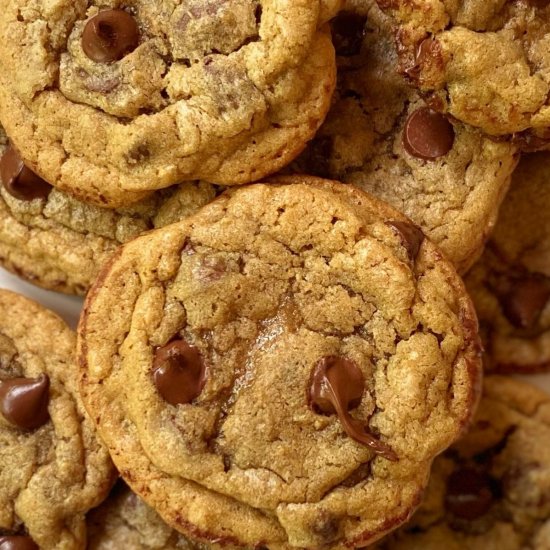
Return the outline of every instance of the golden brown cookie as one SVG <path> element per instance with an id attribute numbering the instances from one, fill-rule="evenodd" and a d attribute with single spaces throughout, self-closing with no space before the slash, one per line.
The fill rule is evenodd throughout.
<path id="1" fill-rule="evenodd" d="M 409 86 L 397 72 L 398 61 L 390 19 L 379 10 L 374 0 L 364 0 L 351 6 L 333 21 L 333 35 L 338 57 L 338 82 L 334 103 L 326 121 L 303 154 L 293 166 L 293 170 L 332 178 L 356 185 L 393 205 L 417 223 L 463 274 L 482 253 L 485 241 L 495 222 L 499 206 L 508 188 L 511 174 L 518 161 L 516 147 L 510 143 L 492 141 L 470 126 L 449 119 L 431 109 L 416 90 Z"/>
<path id="2" fill-rule="evenodd" d="M 545 139 L 538 145 L 548 144 L 550 121 L 550 57 L 549 53 L 550 5 L 546 0 L 377 0 L 380 7 L 393 15 L 397 25 L 396 37 L 400 51 L 402 72 L 425 94 L 430 97 L 430 104 L 464 122 L 480 128 L 487 133 L 496 136 L 521 132 L 528 130 Z"/>
<path id="3" fill-rule="evenodd" d="M 169 224 L 183 219 L 214 198 L 216 193 L 214 186 L 203 182 L 190 182 L 159 191 L 131 206 L 112 210 L 85 203 L 60 190 L 53 188 L 24 166 L 18 153 L 9 146 L 0 127 L 0 265 L 34 284 L 50 289 L 73 294 L 85 294 L 102 266 L 119 245 L 151 229 Z"/>
<path id="4" fill-rule="evenodd" d="M 376 549 L 383 550 L 548 550 L 550 546 L 550 446 L 550 397 L 537 388 L 514 379 L 493 376 L 486 378 L 481 404 L 470 432 L 457 444 L 435 461 L 425 501 L 408 526 L 400 530 Z"/>
<path id="5" fill-rule="evenodd" d="M 156 512 L 148 506 L 123 483 L 119 482 L 115 487 L 107 500 L 98 508 L 89 513 L 87 518 L 88 534 L 88 541 L 87 550 L 206 550 L 207 546 L 192 542 L 163 522 Z"/>
<path id="6" fill-rule="evenodd" d="M 406 520 L 419 502 L 433 458 L 454 441 L 470 420 L 478 394 L 480 359 L 476 317 L 460 278 L 434 245 L 409 220 L 389 206 L 351 186 L 309 177 L 297 177 L 231 190 L 187 220 L 153 232 L 123 246 L 89 292 L 79 330 L 83 398 L 125 481 L 174 528 L 203 542 L 274 548 L 341 548 L 367 545 Z"/>
<path id="7" fill-rule="evenodd" d="M 199 179 L 230 185 L 254 181 L 281 168 L 296 156 L 314 134 L 328 110 L 335 79 L 334 51 L 324 22 L 339 6 L 340 0 L 170 0 L 166 1 L 130 0 L 126 2 L 82 1 L 10 0 L 3 5 L 0 23 L 0 119 L 21 155 L 33 170 L 54 186 L 88 202 L 111 207 L 125 206 L 144 197 L 148 192 L 185 181 Z"/>
<path id="8" fill-rule="evenodd" d="M 550 220 L 547 213 L 550 208 L 550 187 L 548 183 L 550 172 L 550 153 L 537 153 L 523 157 L 514 176 L 510 192 L 503 204 L 495 230 L 480 261 L 467 276 L 466 283 L 475 304 L 480 320 L 480 327 L 486 353 L 485 360 L 486 369 L 507 372 L 526 373 L 550 369 Z"/>
<path id="9" fill-rule="evenodd" d="M 78 370 L 75 361 L 76 336 L 56 315 L 24 297 L 0 289 L 0 548 L 10 550 L 27 549 L 68 550 L 85 548 L 86 540 L 85 514 L 105 498 L 114 480 L 114 469 L 106 449 L 96 438 L 95 430 L 82 405 L 77 389 Z"/>

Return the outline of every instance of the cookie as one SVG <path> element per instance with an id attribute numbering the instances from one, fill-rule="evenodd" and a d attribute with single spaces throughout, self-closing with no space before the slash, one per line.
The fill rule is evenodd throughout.
<path id="1" fill-rule="evenodd" d="M 460 278 L 434 245 L 409 220 L 389 206 L 351 186 L 304 176 L 230 190 L 186 220 L 155 231 L 122 247 L 89 291 L 79 329 L 82 397 L 121 474 L 128 484 L 174 528 L 203 542 L 274 548 L 342 548 L 367 545 L 406 520 L 419 502 L 433 458 L 454 441 L 468 423 L 478 395 L 480 352 L 475 315 Z"/>
<path id="2" fill-rule="evenodd" d="M 394 16 L 397 26 L 396 36 L 401 54 L 401 71 L 427 96 L 434 107 L 464 122 L 480 128 L 488 134 L 499 136 L 528 130 L 545 138 L 544 142 L 548 143 L 550 122 L 550 56 L 548 52 L 548 34 L 550 30 L 550 4 L 543 0 L 458 0 L 451 2 L 444 0 L 378 0 L 378 5 Z"/>
<path id="3" fill-rule="evenodd" d="M 113 210 L 87 204 L 47 184 L 22 164 L 21 159 L 15 149 L 4 146 L 0 143 L 0 265 L 29 281 L 45 288 L 68 293 L 83 295 L 91 285 L 101 267 L 121 243 L 126 242 L 148 230 L 181 220 L 214 198 L 216 192 L 214 186 L 203 182 L 190 182 L 159 191 L 134 205 Z"/>
<path id="4" fill-rule="evenodd" d="M 87 518 L 88 534 L 87 550 L 176 550 L 180 549 L 191 550 L 206 550 L 206 546 L 192 542 L 165 524 L 159 516 L 125 485 L 120 481 L 106 501 L 98 508 L 90 513 Z"/>
<path id="5" fill-rule="evenodd" d="M 396 71 L 398 62 L 390 19 L 382 14 L 374 0 L 362 0 L 362 10 L 358 2 L 334 21 L 333 32 L 338 58 L 338 83 L 334 104 L 325 123 L 299 160 L 293 166 L 293 170 L 332 178 L 356 185 L 391 204 L 415 221 L 440 248 L 460 272 L 465 272 L 481 254 L 487 236 L 494 225 L 499 205 L 507 190 L 512 172 L 517 163 L 516 147 L 509 143 L 489 140 L 471 127 L 449 119 L 432 110 L 421 97 Z"/>
<path id="6" fill-rule="evenodd" d="M 8 549 L 83 549 L 86 543 L 85 513 L 105 498 L 114 480 L 114 470 L 107 451 L 96 438 L 94 427 L 83 407 L 77 390 L 78 372 L 75 362 L 76 336 L 60 318 L 36 303 L 19 295 L 0 289 L 0 547 Z"/>
<path id="7" fill-rule="evenodd" d="M 485 380 L 482 400 L 471 431 L 456 445 L 434 462 L 432 476 L 425 501 L 409 525 L 376 548 L 379 550 L 480 550 L 548 550 L 550 546 L 550 435 L 550 397 L 535 387 L 514 379 L 492 376 Z"/>
<path id="8" fill-rule="evenodd" d="M 480 328 L 486 351 L 485 365 L 487 370 L 526 373 L 550 369 L 550 222 L 547 215 L 550 204 L 550 189 L 548 185 L 548 177 L 550 173 L 550 153 L 536 153 L 523 157 L 513 177 L 513 183 L 509 194 L 504 202 L 495 230 L 480 261 L 467 276 L 466 283 L 475 304 L 480 321 Z"/>
<path id="9" fill-rule="evenodd" d="M 334 52 L 328 31 L 323 24 L 339 6 L 342 0 L 191 0 L 107 2 L 39 1 L 10 0 L 3 8 L 0 20 L 0 119 L 28 166 L 51 184 L 85 201 L 111 207 L 125 206 L 144 197 L 147 192 L 189 180 L 200 179 L 230 185 L 254 181 L 281 168 L 300 153 L 322 121 L 328 109 L 335 79 Z"/>

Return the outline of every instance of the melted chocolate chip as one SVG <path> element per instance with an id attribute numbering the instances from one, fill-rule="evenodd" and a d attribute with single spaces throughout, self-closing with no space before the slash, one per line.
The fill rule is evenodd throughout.
<path id="1" fill-rule="evenodd" d="M 47 183 L 26 166 L 17 151 L 10 145 L 3 155 L 0 161 L 0 174 L 2 182 L 5 188 L 11 195 L 20 200 L 28 201 L 39 198 L 42 199 L 47 198 L 52 188 L 52 186 Z"/>
<path id="2" fill-rule="evenodd" d="M 367 18 L 350 12 L 343 12 L 333 20 L 332 25 L 333 42 L 338 56 L 348 57 L 356 55 L 360 53 L 365 35 L 365 27 Z"/>
<path id="3" fill-rule="evenodd" d="M 139 30 L 136 19 L 122 9 L 113 9 L 100 12 L 88 21 L 84 29 L 82 37 L 82 46 L 85 53 L 92 61 L 106 63 L 120 60 L 139 45 Z"/>
<path id="4" fill-rule="evenodd" d="M 42 374 L 37 379 L 23 378 L 16 378 L 4 381 L 0 383 L 0 411 L 6 420 L 19 428 L 26 430 L 32 430 L 40 427 L 46 423 L 49 419 L 48 407 L 49 401 L 49 389 L 50 383 L 47 375 Z"/>
<path id="5" fill-rule="evenodd" d="M 190 403 L 200 395 L 206 382 L 207 370 L 199 350 L 182 340 L 177 340 L 166 345 L 156 351 L 153 364 L 153 379 L 158 391 L 165 401 L 173 405 Z"/>
<path id="6" fill-rule="evenodd" d="M 39 550 L 39 546 L 28 536 L 0 536 L 0 550 Z"/>
<path id="7" fill-rule="evenodd" d="M 418 158 L 425 160 L 434 160 L 447 154 L 453 147 L 455 136 L 453 126 L 445 116 L 427 107 L 422 107 L 413 112 L 406 121 L 403 133 L 403 144 L 408 153 Z"/>
<path id="8" fill-rule="evenodd" d="M 503 313 L 512 324 L 517 327 L 526 329 L 533 328 L 537 323 L 541 314 L 550 298 L 550 280 L 542 276 L 532 275 L 515 281 L 510 285 L 510 289 L 500 297 Z"/>
<path id="9" fill-rule="evenodd" d="M 440 49 L 439 43 L 434 38 L 430 37 L 425 39 L 419 44 L 415 53 L 415 64 L 411 67 L 405 70 L 405 74 L 412 79 L 416 80 L 419 78 L 422 68 L 425 64 L 429 64 L 430 59 L 434 59 L 439 55 Z"/>
<path id="10" fill-rule="evenodd" d="M 445 508 L 456 517 L 472 521 L 483 517 L 491 508 L 494 498 L 492 487 L 492 480 L 487 474 L 471 468 L 462 468 L 452 473 L 447 481 L 447 490 L 445 498 Z"/>
<path id="11" fill-rule="evenodd" d="M 425 237 L 425 236 L 421 229 L 415 225 L 411 223 L 399 221 L 391 221 L 386 223 L 398 233 L 411 261 L 415 261 Z"/>
<path id="12" fill-rule="evenodd" d="M 309 388 L 309 398 L 310 408 L 317 413 L 332 414 L 337 414 L 344 429 L 351 438 L 369 447 L 376 453 L 392 461 L 398 461 L 397 457 L 391 448 L 378 440 L 366 431 L 364 426 L 350 415 L 348 411 L 358 406 L 363 395 L 365 384 L 362 373 L 358 366 L 352 361 L 342 357 L 331 356 L 321 359 L 315 366 Z"/>

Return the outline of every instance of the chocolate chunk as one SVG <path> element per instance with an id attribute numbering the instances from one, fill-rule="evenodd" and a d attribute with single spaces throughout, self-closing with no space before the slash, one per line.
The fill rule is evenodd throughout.
<path id="1" fill-rule="evenodd" d="M 399 221 L 391 221 L 386 224 L 393 228 L 399 235 L 403 245 L 407 251 L 410 260 L 414 262 L 419 252 L 421 246 L 425 238 L 425 236 L 421 229 L 415 225 L 411 223 Z"/>
<path id="2" fill-rule="evenodd" d="M 49 389 L 50 383 L 47 375 L 43 374 L 36 379 L 24 378 L 16 378 L 4 381 L 0 383 L 0 411 L 6 420 L 19 428 L 26 430 L 32 430 L 40 427 L 49 421 L 49 416 L 48 408 L 49 400 Z"/>
<path id="3" fill-rule="evenodd" d="M 30 201 L 37 198 L 42 199 L 47 198 L 52 188 L 52 186 L 42 179 L 26 166 L 17 151 L 10 145 L 6 150 L 0 161 L 0 174 L 2 182 L 5 188 L 11 195 L 20 200 Z"/>
<path id="4" fill-rule="evenodd" d="M 368 18 L 349 12 L 343 12 L 332 21 L 332 28 L 333 42 L 338 56 L 348 57 L 356 55 L 360 53 L 365 35 L 365 26 Z"/>
<path id="5" fill-rule="evenodd" d="M 351 438 L 369 447 L 376 453 L 392 461 L 398 461 L 397 456 L 390 447 L 384 444 L 367 432 L 362 424 L 351 416 L 348 411 L 360 405 L 365 386 L 363 375 L 358 366 L 352 361 L 343 357 L 329 356 L 320 360 L 314 368 L 309 388 L 309 405 L 314 412 L 328 414 L 337 414 L 344 429 Z"/>
<path id="6" fill-rule="evenodd" d="M 503 313 L 512 324 L 517 327 L 527 329 L 535 326 L 550 297 L 550 280 L 542 276 L 534 275 L 529 275 L 522 279 L 513 281 L 508 292 L 507 292 L 500 297 Z"/>
<path id="7" fill-rule="evenodd" d="M 84 29 L 82 37 L 82 46 L 85 53 L 93 61 L 105 63 L 121 60 L 124 56 L 131 52 L 138 46 L 140 35 L 136 19 L 122 9 L 113 9 L 100 12 L 88 21 Z"/>
<path id="8" fill-rule="evenodd" d="M 425 160 L 434 160 L 447 154 L 453 147 L 455 136 L 453 126 L 445 116 L 427 107 L 422 107 L 413 112 L 406 121 L 403 133 L 403 144 L 408 153 L 418 158 Z"/>
<path id="9" fill-rule="evenodd" d="M 447 480 L 447 490 L 445 498 L 445 508 L 456 517 L 472 521 L 483 517 L 491 508 L 494 498 L 492 487 L 492 481 L 488 474 L 481 472 L 471 468 L 465 468 L 454 471 Z"/>
<path id="10" fill-rule="evenodd" d="M 0 536 L 0 550 L 39 550 L 39 546 L 28 536 Z"/>
<path id="11" fill-rule="evenodd" d="M 161 396 L 169 403 L 173 405 L 190 403 L 200 395 L 206 382 L 207 370 L 200 351 L 195 347 L 188 344 L 181 339 L 170 343 L 156 351 L 153 364 L 153 376 L 154 382 Z"/>

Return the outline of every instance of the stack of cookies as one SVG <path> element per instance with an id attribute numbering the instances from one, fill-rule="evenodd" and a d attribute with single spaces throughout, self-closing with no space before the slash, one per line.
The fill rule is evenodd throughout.
<path id="1" fill-rule="evenodd" d="M 0 289 L 0 550 L 331 549 L 371 547 L 381 550 L 550 550 L 550 395 L 512 375 L 550 371 L 550 192 L 545 188 L 550 156 L 550 2 L 519 0 L 191 0 L 142 1 L 5 0 L 0 15 L 0 265 L 47 290 L 86 296 L 77 335 L 54 314 L 22 296 Z"/>

